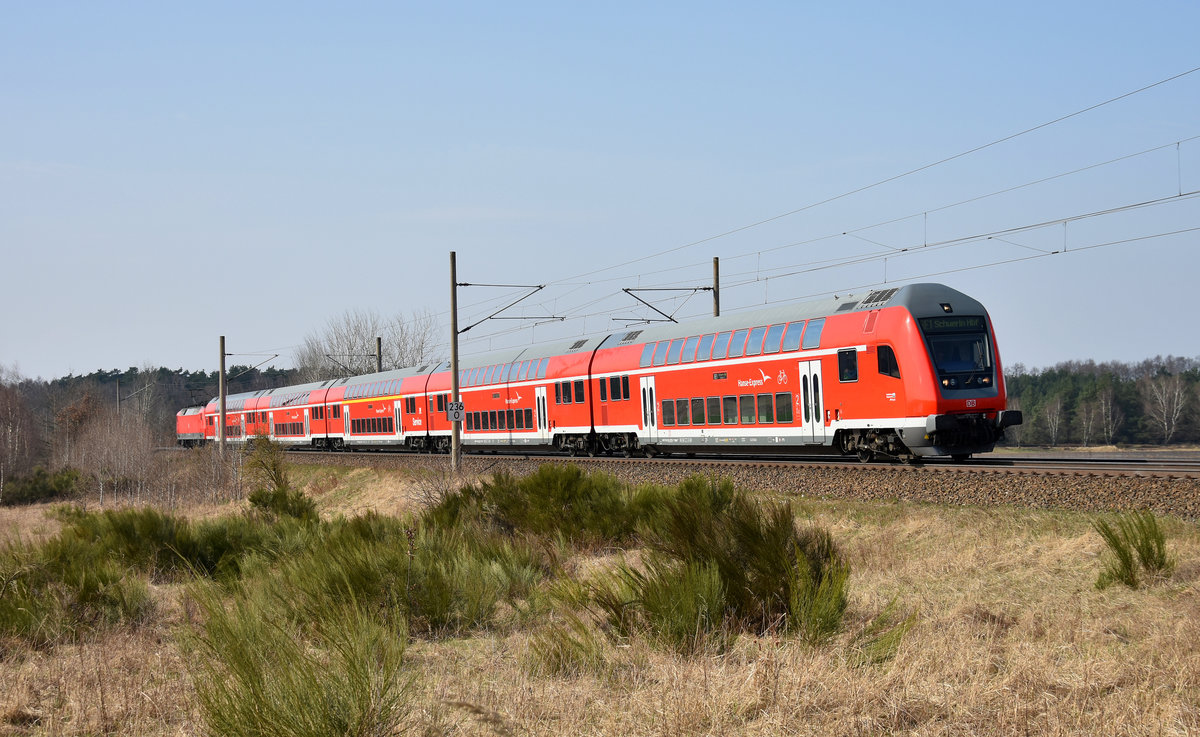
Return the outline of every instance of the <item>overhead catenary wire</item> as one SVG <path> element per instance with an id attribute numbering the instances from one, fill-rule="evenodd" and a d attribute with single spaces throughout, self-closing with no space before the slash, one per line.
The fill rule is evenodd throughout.
<path id="1" fill-rule="evenodd" d="M 602 273 L 624 266 L 644 261 L 707 243 L 742 232 L 849 197 L 974 154 L 1098 109 L 1193 74 L 1200 70 L 1198 66 L 1076 111 L 938 160 L 833 196 L 766 218 L 713 235 L 638 258 L 621 264 L 594 270 L 568 278 L 572 279 Z"/>

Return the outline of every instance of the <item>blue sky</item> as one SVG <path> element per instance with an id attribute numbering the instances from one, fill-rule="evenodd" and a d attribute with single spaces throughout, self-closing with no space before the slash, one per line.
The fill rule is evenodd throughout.
<path id="1" fill-rule="evenodd" d="M 1200 267 L 1200 230 L 1200 212 L 1200 199 L 1177 196 L 1200 188 L 1200 95 L 1200 71 L 952 161 L 816 207 L 808 207 L 1079 111 L 1197 67 L 1197 3 L 817 4 L 317 3 L 5 3 L 0 31 L 0 262 L 9 314 L 0 324 L 0 364 L 42 378 L 148 364 L 212 370 L 220 334 L 234 353 L 279 352 L 282 367 L 305 335 L 345 309 L 447 311 L 449 250 L 457 250 L 460 281 L 549 284 L 517 314 L 571 314 L 567 323 L 529 327 L 506 321 L 477 327 L 464 353 L 620 328 L 614 317 L 647 316 L 620 288 L 708 284 L 713 256 L 722 258 L 723 312 L 916 280 L 943 281 L 988 304 L 1005 360 L 1038 367 L 1073 359 L 1136 361 L 1159 354 L 1200 355 L 1191 297 Z M 489 312 L 511 293 L 473 288 L 461 294 L 464 324 Z M 707 295 L 661 304 L 681 316 L 708 314 Z M 1161 200 L 1142 209 L 1061 222 L 1075 216 Z M 794 214 L 708 241 L 714 236 L 796 210 Z"/>

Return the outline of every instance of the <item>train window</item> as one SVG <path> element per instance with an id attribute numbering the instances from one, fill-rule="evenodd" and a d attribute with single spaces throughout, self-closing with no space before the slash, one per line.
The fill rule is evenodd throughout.
<path id="1" fill-rule="evenodd" d="M 705 423 L 705 402 L 703 398 L 691 398 L 691 413 L 693 425 L 701 425 Z"/>
<path id="2" fill-rule="evenodd" d="M 763 342 L 767 327 L 765 326 L 755 327 L 750 333 L 746 345 L 745 355 L 749 356 L 760 355 L 762 352 Z"/>
<path id="3" fill-rule="evenodd" d="M 652 363 L 652 359 L 655 347 L 655 343 L 648 343 L 644 345 L 642 354 L 639 363 L 639 367 L 650 367 Z"/>
<path id="4" fill-rule="evenodd" d="M 742 395 L 739 397 L 740 409 L 740 419 L 742 424 L 754 424 L 756 415 L 755 408 L 755 399 L 754 395 Z"/>
<path id="5" fill-rule="evenodd" d="M 761 394 L 757 396 L 757 408 L 758 412 L 757 419 L 758 423 L 763 424 L 769 424 L 774 422 L 774 397 L 770 394 Z"/>
<path id="6" fill-rule="evenodd" d="M 571 383 L 568 380 L 560 383 L 563 404 L 568 404 L 572 403 Z"/>
<path id="7" fill-rule="evenodd" d="M 803 417 L 803 422 L 806 424 L 811 421 L 810 406 L 810 399 L 809 382 L 807 376 L 802 376 L 802 395 Z"/>
<path id="8" fill-rule="evenodd" d="M 671 400 L 662 400 L 661 424 L 664 426 L 674 426 L 675 424 L 674 402 Z"/>
<path id="9" fill-rule="evenodd" d="M 728 358 L 742 357 L 745 346 L 748 329 L 742 329 L 735 332 L 730 340 Z"/>
<path id="10" fill-rule="evenodd" d="M 778 353 L 780 350 L 780 345 L 787 324 L 780 323 L 770 327 L 766 334 L 763 354 L 769 354 Z"/>
<path id="11" fill-rule="evenodd" d="M 529 429 L 535 429 L 533 421 L 533 409 L 524 409 L 525 427 Z"/>
<path id="12" fill-rule="evenodd" d="M 665 365 L 670 344 L 670 340 L 664 340 L 657 343 L 654 353 L 652 365 L 655 367 Z"/>
<path id="13" fill-rule="evenodd" d="M 601 402 L 607 401 L 607 389 L 608 383 L 606 379 L 602 377 L 599 380 L 599 398 Z"/>
<path id="14" fill-rule="evenodd" d="M 333 419 L 341 419 L 341 406 L 336 404 L 333 408 Z"/>
<path id="15" fill-rule="evenodd" d="M 574 387 L 575 403 L 582 403 L 585 401 L 584 382 L 583 380 L 576 380 L 574 383 Z"/>
<path id="16" fill-rule="evenodd" d="M 715 425 L 721 424 L 722 420 L 721 411 L 721 397 L 707 397 L 706 401 L 707 407 L 707 420 L 708 424 Z"/>
<path id="17" fill-rule="evenodd" d="M 680 359 L 680 363 L 689 363 L 695 361 L 696 349 L 699 338 L 699 336 L 693 336 L 688 338 L 684 346 Z"/>
<path id="18" fill-rule="evenodd" d="M 467 432 L 473 430 L 474 424 L 473 413 L 466 413 L 465 417 L 465 421 L 464 428 Z"/>
<path id="19" fill-rule="evenodd" d="M 880 374 L 896 378 L 900 378 L 900 371 L 895 353 L 891 346 L 885 345 L 879 345 L 877 353 L 878 371 Z"/>
<path id="20" fill-rule="evenodd" d="M 803 337 L 802 348 L 806 350 L 818 348 L 820 344 L 820 340 L 825 320 L 824 318 L 809 321 L 808 326 Z"/>
<path id="21" fill-rule="evenodd" d="M 792 394 L 790 393 L 780 393 L 775 395 L 776 415 L 776 421 L 781 424 L 791 423 L 793 419 L 792 406 Z"/>
<path id="22" fill-rule="evenodd" d="M 555 392 L 555 404 L 562 404 L 561 391 L 561 385 L 557 383 L 554 384 Z"/>
<path id="23" fill-rule="evenodd" d="M 548 363 L 549 358 L 543 358 L 540 363 L 537 374 L 537 379 L 544 379 L 546 375 L 547 371 Z"/>
<path id="24" fill-rule="evenodd" d="M 814 375 L 812 378 L 812 388 L 813 396 L 812 400 L 813 404 L 813 413 L 814 421 L 821 422 L 820 380 L 819 382 L 819 376 Z"/>
<path id="25" fill-rule="evenodd" d="M 784 337 L 782 351 L 794 351 L 799 349 L 801 344 L 801 337 L 805 323 L 804 321 L 798 321 L 788 324 Z"/>
<path id="26" fill-rule="evenodd" d="M 515 425 L 512 424 L 512 420 L 510 420 L 510 426 L 515 427 L 515 429 L 524 429 L 524 421 L 523 412 L 519 409 L 515 410 Z M 510 414 L 514 412 L 514 410 L 509 410 Z"/>
<path id="27" fill-rule="evenodd" d="M 481 384 L 485 384 L 490 383 L 492 375 L 494 371 L 495 366 L 488 366 L 485 370 L 480 382 Z"/>
<path id="28" fill-rule="evenodd" d="M 528 360 L 523 363 L 520 378 L 522 380 L 527 380 L 530 376 L 531 371 L 537 363 L 532 360 Z"/>
<path id="29" fill-rule="evenodd" d="M 683 338 L 678 338 L 671 341 L 668 353 L 667 362 L 668 365 L 678 364 L 680 360 L 680 355 L 685 339 Z"/>
<path id="30" fill-rule="evenodd" d="M 677 421 L 680 426 L 686 425 L 690 423 L 689 412 L 690 400 L 686 399 L 679 399 L 675 401 L 676 407 L 676 417 Z"/>
<path id="31" fill-rule="evenodd" d="M 854 382 L 858 380 L 858 372 L 857 351 L 853 349 L 838 350 L 839 382 Z"/>
<path id="32" fill-rule="evenodd" d="M 495 410 L 492 410 L 487 413 L 488 421 L 487 419 L 488 429 L 497 429 L 497 419 Z"/>
<path id="33" fill-rule="evenodd" d="M 724 424 L 736 424 L 738 419 L 737 396 L 726 396 L 722 398 L 723 416 L 723 420 Z"/>
<path id="34" fill-rule="evenodd" d="M 730 332 L 726 331 L 717 335 L 714 342 L 711 357 L 715 361 L 726 357 L 730 336 Z"/>
<path id="35" fill-rule="evenodd" d="M 614 401 L 622 399 L 622 390 L 621 377 L 614 376 L 609 378 L 609 385 L 611 396 Z M 625 393 L 624 398 L 628 399 L 627 393 L 628 389 L 628 377 L 624 377 L 625 387 Z"/>
<path id="36" fill-rule="evenodd" d="M 711 356 L 713 340 L 715 336 L 712 334 L 708 334 L 701 337 L 698 346 L 696 358 L 697 361 L 708 360 Z"/>

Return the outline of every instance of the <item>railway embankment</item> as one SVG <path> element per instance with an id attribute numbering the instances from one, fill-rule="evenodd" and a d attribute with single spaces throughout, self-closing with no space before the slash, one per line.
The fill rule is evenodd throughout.
<path id="1" fill-rule="evenodd" d="M 582 463 L 590 470 L 604 472 L 631 484 L 651 483 L 669 485 L 696 474 L 728 479 L 741 488 L 802 498 L 866 501 L 897 501 L 960 506 L 1002 506 L 1094 512 L 1145 509 L 1186 519 L 1200 519 L 1200 479 L 1129 474 L 1081 473 L 1045 473 L 891 465 L 865 466 L 834 464 L 673 460 L 573 459 L 558 457 L 507 457 L 464 456 L 463 471 L 468 478 L 482 478 L 500 471 L 523 477 L 545 463 Z M 337 466 L 364 466 L 410 470 L 419 474 L 449 476 L 448 457 L 380 454 L 310 454 L 295 462 Z"/>

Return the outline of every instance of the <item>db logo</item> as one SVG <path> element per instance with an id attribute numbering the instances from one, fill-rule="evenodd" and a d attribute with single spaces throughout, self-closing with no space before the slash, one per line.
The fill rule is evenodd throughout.
<path id="1" fill-rule="evenodd" d="M 968 399 L 970 400 L 966 400 L 966 406 L 972 408 L 977 406 L 977 401 L 973 399 Z"/>

